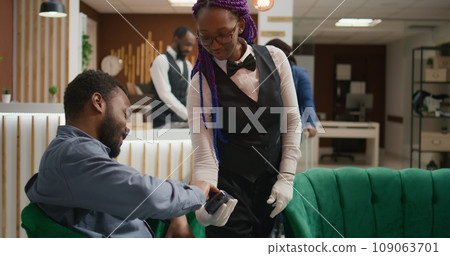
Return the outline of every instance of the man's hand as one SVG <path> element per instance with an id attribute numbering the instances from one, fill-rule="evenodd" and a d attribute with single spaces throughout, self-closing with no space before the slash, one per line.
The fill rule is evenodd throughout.
<path id="1" fill-rule="evenodd" d="M 174 218 L 170 220 L 170 224 L 165 237 L 168 238 L 194 238 L 194 236 L 192 232 L 185 216 L 179 216 L 181 217 Z"/>
<path id="2" fill-rule="evenodd" d="M 307 137 L 311 138 L 315 136 L 317 132 L 316 128 L 315 128 L 311 126 L 308 126 L 303 129 L 304 132 L 308 132 L 309 134 L 309 136 Z"/>
<path id="3" fill-rule="evenodd" d="M 293 196 L 293 185 L 294 175 L 290 173 L 280 173 L 277 180 L 272 188 L 271 194 L 267 200 L 267 204 L 274 204 L 275 207 L 271 213 L 269 217 L 273 218 L 281 212 L 288 204 L 291 200 Z"/>
<path id="4" fill-rule="evenodd" d="M 209 198 L 209 194 L 210 192 L 215 193 L 219 192 L 219 189 L 211 184 L 205 181 L 192 181 L 191 180 L 190 185 L 198 186 L 204 193 L 207 200 Z"/>
<path id="5" fill-rule="evenodd" d="M 211 225 L 220 227 L 225 225 L 234 209 L 238 201 L 237 199 L 229 199 L 226 203 L 222 204 L 218 210 L 213 214 L 212 215 L 207 212 L 204 207 L 204 205 L 198 210 L 195 212 L 197 220 L 201 225 L 206 227 L 207 226 Z"/>

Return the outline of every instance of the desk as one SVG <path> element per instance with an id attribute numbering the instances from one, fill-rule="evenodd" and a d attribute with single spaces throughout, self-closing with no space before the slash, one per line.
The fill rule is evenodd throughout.
<path id="1" fill-rule="evenodd" d="M 317 127 L 318 131 L 317 135 L 313 139 L 313 154 L 314 158 L 313 162 L 314 166 L 318 166 L 320 156 L 318 150 L 319 152 L 319 138 L 342 138 L 363 139 L 367 139 L 366 146 L 366 153 L 367 165 L 374 167 L 378 166 L 379 162 L 379 123 L 375 122 L 355 122 L 333 121 L 321 121 L 321 124 L 324 130 L 320 131 L 320 127 Z"/>

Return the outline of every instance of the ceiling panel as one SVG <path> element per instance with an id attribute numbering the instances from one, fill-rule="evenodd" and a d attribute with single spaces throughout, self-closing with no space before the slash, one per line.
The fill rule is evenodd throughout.
<path id="1" fill-rule="evenodd" d="M 361 8 L 350 12 L 347 17 L 358 18 L 386 18 L 391 16 L 399 12 L 400 10 L 396 8 Z"/>
<path id="2" fill-rule="evenodd" d="M 413 7 L 415 8 L 419 8 L 428 7 L 432 6 L 432 7 L 440 9 L 445 8 L 446 8 L 448 12 L 450 9 L 450 1 L 434 0 L 421 0 L 423 1 L 418 1 L 414 3 Z"/>
<path id="3" fill-rule="evenodd" d="M 423 28 L 423 26 L 438 26 L 450 23 L 450 0 L 294 0 L 294 42 L 306 38 L 336 7 L 342 4 L 315 32 L 310 39 L 323 43 L 346 43 L 371 44 L 375 42 L 384 44 L 400 38 L 425 31 L 429 31 L 430 28 Z M 167 0 L 107 0 L 81 0 L 100 13 L 115 13 L 115 10 L 107 3 L 109 2 L 122 13 L 167 13 L 188 14 L 192 12 L 190 7 L 171 7 Z M 384 21 L 373 28 L 354 28 L 338 29 L 333 25 L 340 17 L 371 18 L 380 18 Z M 257 13 L 252 4 L 252 0 L 248 1 L 252 13 Z M 281 0 L 276 0 L 275 4 L 283 4 Z M 410 29 L 410 25 L 415 25 L 416 29 Z M 372 32 L 374 36 L 367 35 Z"/>
<path id="4" fill-rule="evenodd" d="M 392 8 L 401 9 L 408 8 L 412 5 L 416 3 L 422 1 L 422 2 L 426 2 L 429 0 L 369 0 L 364 4 L 364 8 Z"/>
<path id="5" fill-rule="evenodd" d="M 448 9 L 441 9 L 419 8 L 421 9 L 415 8 L 409 8 L 411 9 L 407 9 L 399 11 L 399 12 L 392 16 L 392 18 L 402 19 L 406 19 L 413 20 L 411 19 L 428 20 L 450 20 L 450 10 Z M 429 13 L 433 13 L 432 17 Z"/>

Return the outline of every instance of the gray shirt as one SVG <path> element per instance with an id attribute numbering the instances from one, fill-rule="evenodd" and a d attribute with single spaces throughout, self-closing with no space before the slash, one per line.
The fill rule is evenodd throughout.
<path id="1" fill-rule="evenodd" d="M 31 202 L 36 203 L 49 217 L 63 225 L 91 237 L 105 237 L 114 231 L 111 237 L 152 237 L 151 229 L 144 220 L 148 218 L 159 219 L 166 219 L 180 216 L 199 208 L 205 203 L 205 197 L 202 191 L 197 187 L 187 185 L 178 181 L 161 179 L 141 174 L 133 168 L 119 163 L 110 158 L 108 154 L 110 149 L 99 141 L 73 126 L 58 126 L 57 135 L 45 152 L 40 162 L 39 173 L 33 176 L 25 187 L 25 191 Z"/>

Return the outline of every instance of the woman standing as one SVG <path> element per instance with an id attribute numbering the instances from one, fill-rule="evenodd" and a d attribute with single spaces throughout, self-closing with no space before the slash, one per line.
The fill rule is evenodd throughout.
<path id="1" fill-rule="evenodd" d="M 250 15 L 246 0 L 198 0 L 193 7 L 193 14 L 197 24 L 198 48 L 198 58 L 193 70 L 192 86 L 189 87 L 187 102 L 192 144 L 194 149 L 194 169 L 193 180 L 204 180 L 231 194 L 239 201 L 224 227 L 210 226 L 206 228 L 207 237 L 268 237 L 273 227 L 274 217 L 283 210 L 292 198 L 293 191 L 292 184 L 297 163 L 300 154 L 299 145 L 301 133 L 301 126 L 295 90 L 290 67 L 283 52 L 276 47 L 251 45 L 257 34 L 256 26 Z"/>

